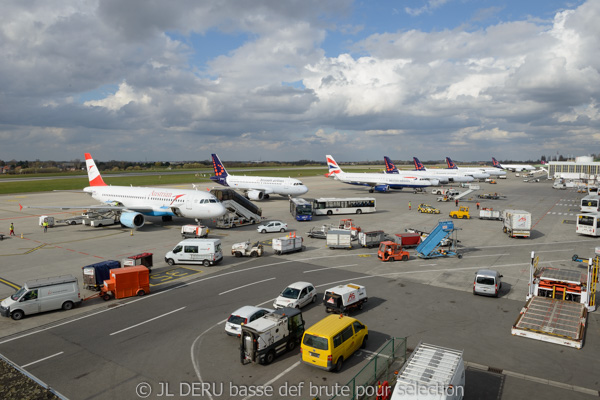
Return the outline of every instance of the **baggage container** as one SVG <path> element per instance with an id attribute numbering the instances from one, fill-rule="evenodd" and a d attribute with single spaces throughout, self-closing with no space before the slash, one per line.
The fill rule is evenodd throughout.
<path id="1" fill-rule="evenodd" d="M 303 238 L 294 236 L 285 236 L 287 237 L 274 238 L 272 241 L 272 247 L 275 254 L 279 255 L 287 253 L 296 252 L 302 251 L 304 249 L 303 242 Z"/>
<path id="2" fill-rule="evenodd" d="M 83 284 L 85 289 L 93 290 L 98 291 L 104 286 L 104 281 L 110 278 L 110 270 L 118 268 L 121 268 L 121 262 L 114 260 L 108 260 L 82 267 L 83 277 Z"/>
<path id="3" fill-rule="evenodd" d="M 358 237 L 358 241 L 361 246 L 364 247 L 370 248 L 379 246 L 380 242 L 385 240 L 385 232 L 381 230 L 376 231 L 364 232 L 359 232 Z"/>
<path id="4" fill-rule="evenodd" d="M 111 298 L 110 292 L 114 298 L 118 299 L 135 296 L 142 296 L 150 292 L 149 279 L 149 269 L 141 265 L 127 268 L 113 269 L 110 272 L 110 279 L 104 281 L 104 286 L 102 289 L 104 299 L 107 300 Z"/>
<path id="5" fill-rule="evenodd" d="M 333 249 L 339 248 L 346 249 L 352 249 L 352 231 L 348 230 L 334 229 L 327 232 L 326 243 L 328 248 Z"/>

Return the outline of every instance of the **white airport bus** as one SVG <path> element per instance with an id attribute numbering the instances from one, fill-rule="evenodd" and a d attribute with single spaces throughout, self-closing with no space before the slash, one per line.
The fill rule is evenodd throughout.
<path id="1" fill-rule="evenodd" d="M 359 214 L 376 212 L 376 199 L 371 197 L 366 197 L 362 198 L 318 198 L 313 200 L 313 214 L 316 215 L 351 214 Z"/>
<path id="2" fill-rule="evenodd" d="M 580 211 L 583 213 L 590 212 L 597 213 L 595 212 L 600 212 L 600 196 L 598 195 L 589 195 L 584 197 L 583 197 L 580 204 Z"/>
<path id="3" fill-rule="evenodd" d="M 576 233 L 591 236 L 600 236 L 600 213 L 597 212 L 593 213 L 585 213 L 577 215 L 576 228 Z"/>

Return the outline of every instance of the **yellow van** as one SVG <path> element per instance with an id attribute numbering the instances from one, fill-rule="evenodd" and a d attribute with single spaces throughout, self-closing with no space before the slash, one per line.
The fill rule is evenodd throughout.
<path id="1" fill-rule="evenodd" d="M 368 330 L 366 326 L 356 319 L 351 317 L 340 315 L 330 315 L 307 329 L 303 335 L 301 347 L 302 362 L 322 369 L 340 371 L 343 363 L 349 357 L 357 350 L 365 347 L 368 337 Z"/>

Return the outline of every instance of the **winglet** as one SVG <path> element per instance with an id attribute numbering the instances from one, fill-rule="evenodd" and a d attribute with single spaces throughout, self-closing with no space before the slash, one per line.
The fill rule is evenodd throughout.
<path id="1" fill-rule="evenodd" d="M 103 180 L 99 171 L 90 153 L 85 153 L 85 157 L 88 176 L 90 186 L 107 186 Z"/>

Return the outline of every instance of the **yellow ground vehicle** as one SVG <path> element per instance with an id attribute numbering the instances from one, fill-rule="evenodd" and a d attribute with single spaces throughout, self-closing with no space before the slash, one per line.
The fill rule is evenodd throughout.
<path id="1" fill-rule="evenodd" d="M 440 210 L 427 204 L 421 203 L 420 205 L 419 203 L 418 210 L 419 212 L 424 213 L 439 214 L 440 212 Z"/>
<path id="2" fill-rule="evenodd" d="M 344 361 L 360 348 L 365 348 L 368 337 L 368 328 L 357 319 L 341 315 L 330 315 L 308 328 L 305 332 L 302 339 L 301 350 L 302 362 L 322 369 L 340 371 Z"/>
<path id="3" fill-rule="evenodd" d="M 454 210 L 450 212 L 449 216 L 452 218 L 457 218 L 462 219 L 464 218 L 469 219 L 471 218 L 469 212 L 469 207 L 465 206 L 461 206 L 460 208 L 459 206 L 459 210 Z"/>

